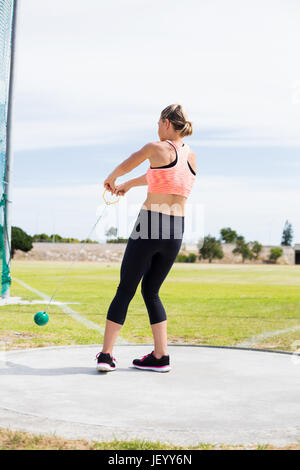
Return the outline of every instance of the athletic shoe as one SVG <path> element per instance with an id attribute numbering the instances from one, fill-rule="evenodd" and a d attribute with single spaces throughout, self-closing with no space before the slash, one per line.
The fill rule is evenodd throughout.
<path id="1" fill-rule="evenodd" d="M 158 359 L 154 356 L 154 351 L 150 352 L 152 353 L 146 355 L 141 359 L 134 359 L 132 365 L 134 367 L 139 369 L 156 371 L 157 372 L 167 372 L 171 370 L 170 361 L 169 355 L 165 355 Z"/>
<path id="2" fill-rule="evenodd" d="M 108 371 L 112 371 L 116 369 L 116 364 L 114 363 L 118 361 L 108 353 L 99 352 L 96 356 L 97 362 L 97 364 L 96 369 L 99 371 L 103 371 L 107 372 Z"/>

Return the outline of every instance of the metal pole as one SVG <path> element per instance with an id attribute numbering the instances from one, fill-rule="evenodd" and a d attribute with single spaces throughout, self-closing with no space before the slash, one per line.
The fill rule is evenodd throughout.
<path id="1" fill-rule="evenodd" d="M 13 161 L 13 140 L 12 136 L 13 124 L 14 95 L 15 79 L 15 63 L 16 41 L 17 18 L 18 0 L 14 0 L 12 24 L 11 43 L 10 74 L 8 99 L 7 122 L 6 158 L 5 173 L 5 182 L 4 187 L 5 205 L 4 209 L 6 215 L 5 219 L 6 227 L 4 227 L 4 248 L 6 261 L 10 270 L 11 240 L 11 206 L 12 202 L 11 195 L 11 185 Z M 2 298 L 8 298 L 10 295 L 10 286 L 3 295 Z"/>

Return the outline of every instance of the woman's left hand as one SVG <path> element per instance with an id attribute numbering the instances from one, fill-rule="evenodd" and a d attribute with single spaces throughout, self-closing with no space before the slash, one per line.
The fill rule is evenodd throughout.
<path id="1" fill-rule="evenodd" d="M 104 184 L 105 189 L 110 191 L 113 195 L 115 192 L 115 182 L 116 178 L 110 175 L 105 179 Z"/>
<path id="2" fill-rule="evenodd" d="M 117 196 L 124 196 L 131 187 L 130 180 L 119 185 L 116 185 L 115 190 L 116 197 Z"/>

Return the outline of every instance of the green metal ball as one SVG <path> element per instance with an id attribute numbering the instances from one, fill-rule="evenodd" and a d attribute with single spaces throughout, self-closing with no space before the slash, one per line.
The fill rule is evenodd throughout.
<path id="1" fill-rule="evenodd" d="M 46 325 L 48 323 L 49 319 L 49 317 L 47 313 L 42 311 L 38 311 L 34 316 L 34 321 L 37 325 L 42 326 Z"/>

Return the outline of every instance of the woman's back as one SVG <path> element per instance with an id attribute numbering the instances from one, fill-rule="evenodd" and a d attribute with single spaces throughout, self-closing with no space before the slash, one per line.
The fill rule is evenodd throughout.
<path id="1" fill-rule="evenodd" d="M 153 142 L 154 151 L 150 158 L 150 163 L 151 167 L 159 167 L 170 164 L 172 162 L 176 159 L 176 151 L 174 147 L 166 140 L 162 141 Z M 183 143 L 182 147 L 188 147 L 189 151 L 188 160 L 194 171 L 196 174 L 195 161 L 195 154 L 187 144 Z M 175 145 L 172 140 L 173 145 L 177 146 Z"/>
<path id="2" fill-rule="evenodd" d="M 143 208 L 174 215 L 184 215 L 184 208 L 186 200 L 192 188 L 196 174 L 195 155 L 187 144 L 180 142 L 176 143 L 169 140 L 163 141 L 152 143 L 152 149 L 149 168 L 147 172 L 148 190 L 147 200 L 144 203 Z"/>

